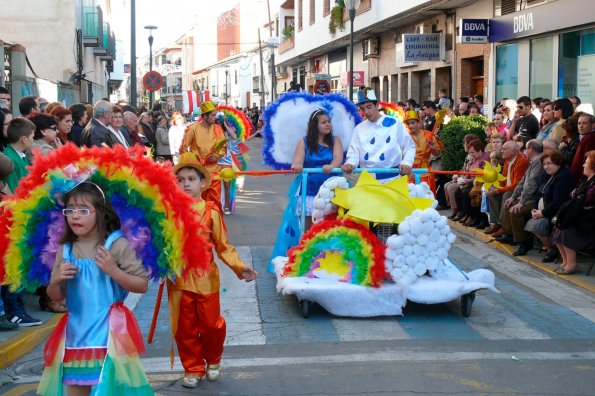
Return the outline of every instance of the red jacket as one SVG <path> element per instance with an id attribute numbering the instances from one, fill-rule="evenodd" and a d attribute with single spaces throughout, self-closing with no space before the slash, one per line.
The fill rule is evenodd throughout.
<path id="1" fill-rule="evenodd" d="M 572 161 L 571 168 L 575 180 L 580 180 L 583 174 L 583 165 L 585 161 L 586 157 L 586 153 L 592 150 L 595 150 L 595 132 L 590 132 L 583 137 L 578 146 L 575 154 Z"/>
<path id="2" fill-rule="evenodd" d="M 498 194 L 502 194 L 507 191 L 513 191 L 516 187 L 526 172 L 529 166 L 529 162 L 527 158 L 522 154 L 518 154 L 518 155 L 511 168 L 509 170 L 509 165 L 510 161 L 505 161 L 504 166 L 503 175 L 511 179 L 511 184 L 500 188 L 498 188 Z"/>

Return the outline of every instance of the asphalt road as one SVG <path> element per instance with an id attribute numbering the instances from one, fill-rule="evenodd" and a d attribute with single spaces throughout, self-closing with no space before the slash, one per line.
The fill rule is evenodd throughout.
<path id="1" fill-rule="evenodd" d="M 464 269 L 489 268 L 496 274 L 496 285 L 501 294 L 486 291 L 478 292 L 470 318 L 461 317 L 459 301 L 433 305 L 407 304 L 402 316 L 362 319 L 334 317 L 315 304 L 308 319 L 303 318 L 295 297 L 278 295 L 275 288 L 276 278 L 265 270 L 286 201 L 285 192 L 291 180 L 290 175 L 247 179 L 244 193 L 239 195 L 236 214 L 227 217 L 230 238 L 244 259 L 261 273 L 255 283 L 240 282 L 226 267 L 222 269 L 222 307 L 228 330 L 221 379 L 216 382 L 203 381 L 198 389 L 190 390 L 181 387 L 179 380 L 182 370 L 178 360 L 172 370 L 169 363 L 171 336 L 168 321 L 167 303 L 164 297 L 154 344 L 148 346 L 143 363 L 156 392 L 162 395 L 323 395 L 335 394 L 356 395 L 439 395 L 443 394 L 498 395 L 595 395 L 595 295 L 516 260 L 478 241 L 460 234 L 449 255 Z M 14 382 L 0 389 L 1 394 L 31 394 L 42 371 L 40 347 L 12 366 Z M 152 285 L 148 293 L 137 299 L 130 299 L 145 337 L 148 331 L 156 297 L 157 285 Z M 260 140 L 250 140 L 252 169 L 258 169 Z"/>

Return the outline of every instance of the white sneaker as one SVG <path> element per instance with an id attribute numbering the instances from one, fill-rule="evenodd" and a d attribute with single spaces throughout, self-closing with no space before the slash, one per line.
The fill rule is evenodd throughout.
<path id="1" fill-rule="evenodd" d="M 227 215 L 231 215 L 231 212 L 229 208 L 225 208 L 224 210 L 224 214 Z"/>
<path id="2" fill-rule="evenodd" d="M 182 379 L 181 383 L 183 387 L 190 388 L 196 388 L 200 382 L 201 378 L 196 375 L 192 374 L 185 375 Z"/>
<path id="3" fill-rule="evenodd" d="M 219 366 L 218 364 L 216 365 L 208 365 L 207 367 L 207 371 L 206 376 L 209 381 L 216 381 L 219 377 L 220 375 Z"/>

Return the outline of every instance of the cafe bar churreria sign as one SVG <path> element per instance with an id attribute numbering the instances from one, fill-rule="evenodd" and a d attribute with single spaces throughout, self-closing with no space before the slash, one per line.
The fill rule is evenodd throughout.
<path id="1" fill-rule="evenodd" d="M 489 23 L 490 37 L 490 42 L 500 42 L 578 26 L 595 22 L 595 0 L 558 0 L 555 1 L 491 19 Z"/>

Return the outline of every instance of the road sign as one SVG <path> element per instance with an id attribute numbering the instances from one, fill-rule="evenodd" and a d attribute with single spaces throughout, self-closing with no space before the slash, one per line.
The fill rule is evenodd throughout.
<path id="1" fill-rule="evenodd" d="M 327 94 L 331 92 L 331 88 L 329 82 L 325 80 L 317 80 L 314 86 L 314 91 L 315 93 L 320 95 Z"/>
<path id="2" fill-rule="evenodd" d="M 148 71 L 143 77 L 143 84 L 144 88 L 151 92 L 154 92 L 160 90 L 163 84 L 163 78 L 159 72 L 153 71 Z"/>

